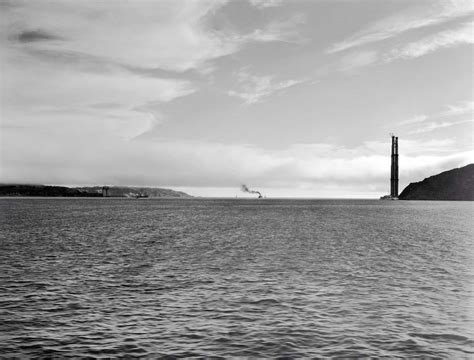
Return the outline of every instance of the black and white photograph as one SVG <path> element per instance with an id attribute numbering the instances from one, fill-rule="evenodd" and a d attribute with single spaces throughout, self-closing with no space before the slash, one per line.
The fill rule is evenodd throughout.
<path id="1" fill-rule="evenodd" d="M 0 359 L 112 359 L 117 358 L 188 359 L 474 359 L 474 2 L 470 0 L 0 0 Z"/>

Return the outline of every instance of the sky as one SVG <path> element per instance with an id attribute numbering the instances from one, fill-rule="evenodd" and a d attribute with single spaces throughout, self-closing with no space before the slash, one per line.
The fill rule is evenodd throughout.
<path id="1" fill-rule="evenodd" d="M 474 5 L 471 1 L 429 0 L 214 0 L 182 0 L 132 1 L 118 0 L 44 1 L 0 0 L 0 183 L 28 183 L 62 185 L 123 185 L 168 187 L 199 196 L 247 196 L 239 190 L 243 183 L 269 197 L 376 198 L 390 192 L 390 133 L 399 136 L 400 188 L 429 176 L 473 162 L 473 25 Z"/>

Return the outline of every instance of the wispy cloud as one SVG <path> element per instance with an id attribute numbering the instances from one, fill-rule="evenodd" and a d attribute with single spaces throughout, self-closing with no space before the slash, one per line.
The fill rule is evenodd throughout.
<path id="1" fill-rule="evenodd" d="M 468 119 L 458 120 L 459 116 L 472 114 L 474 110 L 474 102 L 470 101 L 466 101 L 455 105 L 448 105 L 445 110 L 429 115 L 417 115 L 411 118 L 398 123 L 399 126 L 407 126 L 413 128 L 408 134 L 417 134 L 429 132 L 439 129 L 467 123 L 472 123 L 473 119 Z M 435 121 L 439 119 L 442 121 Z"/>
<path id="2" fill-rule="evenodd" d="M 179 3 L 165 1 L 151 2 L 142 2 L 138 5 L 124 0 L 115 0 L 113 6 L 104 2 L 54 2 L 48 7 L 42 1 L 30 2 L 18 0 L 14 9 L 8 10 L 1 25 L 2 32 L 12 35 L 19 34 L 25 45 L 36 49 L 74 53 L 81 53 L 114 62 L 133 66 L 181 71 L 198 67 L 212 59 L 234 52 L 236 45 L 228 42 L 220 34 L 209 30 L 205 18 L 225 5 L 226 1 L 183 1 Z M 68 40 L 61 42 L 44 40 L 52 40 L 53 35 Z"/>
<path id="3" fill-rule="evenodd" d="M 428 139 L 424 140 L 412 139 L 408 139 L 403 137 L 399 139 L 400 149 L 403 149 L 403 155 L 409 157 L 418 156 L 422 154 L 431 156 L 439 154 L 444 154 L 455 153 L 460 150 L 459 145 L 456 140 L 451 138 L 439 139 Z M 373 153 L 382 154 L 386 153 L 390 151 L 390 141 L 387 137 L 387 141 L 382 141 L 378 140 L 374 141 L 368 141 L 364 143 L 364 148 L 367 148 L 368 155 Z"/>
<path id="4" fill-rule="evenodd" d="M 462 24 L 456 28 L 441 31 L 409 43 L 396 45 L 392 48 L 387 50 L 386 48 L 378 49 L 364 49 L 354 50 L 338 58 L 330 68 L 340 71 L 350 71 L 374 64 L 378 64 L 389 63 L 394 61 L 411 59 L 423 56 L 439 50 L 465 44 L 474 44 L 474 23 L 470 22 Z"/>
<path id="5" fill-rule="evenodd" d="M 20 42 L 25 43 L 27 43 L 41 41 L 61 40 L 62 38 L 42 30 L 37 29 L 39 30 L 26 30 L 22 31 L 14 37 Z"/>
<path id="6" fill-rule="evenodd" d="M 408 31 L 438 24 L 448 21 L 455 18 L 467 15 L 473 12 L 474 6 L 470 0 L 445 0 L 433 2 L 427 8 L 426 4 L 408 9 L 402 13 L 378 21 L 345 40 L 334 44 L 326 51 L 329 53 L 334 53 L 346 50 L 351 48 L 368 44 L 391 38 L 399 35 Z"/>
<path id="7" fill-rule="evenodd" d="M 452 117 L 461 115 L 472 114 L 474 111 L 474 101 L 464 101 L 454 105 L 449 105 L 445 106 L 445 110 L 440 111 L 436 113 L 430 115 L 422 114 L 416 115 L 409 119 L 398 122 L 399 126 L 419 124 L 428 120 L 436 119 L 441 118 Z"/>
<path id="8" fill-rule="evenodd" d="M 244 70 L 237 73 L 237 77 L 241 90 L 237 91 L 233 90 L 228 91 L 228 95 L 238 97 L 244 100 L 245 103 L 249 105 L 257 103 L 262 101 L 278 91 L 285 89 L 304 82 L 306 80 L 295 80 L 275 81 L 275 76 L 261 76 L 253 75 Z"/>
<path id="9" fill-rule="evenodd" d="M 424 115 L 416 115 L 410 119 L 404 120 L 398 123 L 398 125 L 402 126 L 405 125 L 410 125 L 417 124 L 423 122 L 428 119 L 428 116 Z"/>
<path id="10" fill-rule="evenodd" d="M 376 63 L 378 59 L 378 55 L 377 51 L 373 50 L 366 50 L 360 51 L 353 52 L 344 56 L 339 60 L 338 65 L 338 70 L 343 71 L 349 71 Z"/>
<path id="11" fill-rule="evenodd" d="M 450 121 L 438 122 L 432 122 L 424 124 L 423 127 L 410 132 L 408 133 L 411 134 L 417 134 L 429 132 L 439 129 L 444 128 L 451 127 L 457 125 L 469 123 L 473 123 L 474 121 L 474 120 L 463 120 L 461 121 L 454 121 L 448 122 Z"/>
<path id="12" fill-rule="evenodd" d="M 302 14 L 297 14 L 287 19 L 271 22 L 262 28 L 254 30 L 253 32 L 235 37 L 235 40 L 239 43 L 243 43 L 251 41 L 260 42 L 304 42 L 305 40 L 299 32 L 298 26 L 305 22 L 305 16 Z"/>
<path id="13" fill-rule="evenodd" d="M 249 0 L 249 3 L 253 6 L 254 6 L 258 8 L 265 8 L 281 6 L 283 2 L 283 0 Z"/>
<path id="14" fill-rule="evenodd" d="M 390 51 L 385 60 L 386 61 L 392 61 L 398 59 L 405 59 L 416 58 L 435 51 L 439 49 L 446 48 L 461 44 L 474 44 L 474 29 L 473 22 L 469 22 L 461 25 L 460 27 L 439 32 L 435 34 L 410 43 L 394 49 Z"/>
<path id="15" fill-rule="evenodd" d="M 457 115 L 472 114 L 474 111 L 474 101 L 466 101 L 462 102 L 458 103 L 460 104 L 452 105 L 448 105 L 446 110 L 443 111 L 437 114 L 438 117 L 457 116 Z"/>
<path id="16" fill-rule="evenodd" d="M 50 6 L 46 6 L 41 2 L 29 2 L 18 0 L 14 9 L 9 11 L 1 25 L 0 30 L 30 49 L 60 53 L 83 54 L 110 62 L 134 67 L 183 72 L 193 69 L 206 71 L 209 67 L 209 62 L 240 50 L 247 44 L 253 42 L 298 42 L 302 40 L 297 27 L 304 22 L 304 16 L 300 14 L 281 20 L 273 21 L 247 33 L 238 33 L 224 30 L 218 31 L 209 27 L 208 19 L 226 4 L 226 0 L 208 1 L 200 1 L 184 0 L 180 3 L 164 1 L 152 2 L 140 2 L 139 6 L 124 0 L 116 0 L 113 6 L 103 2 L 82 2 L 78 3 L 66 2 L 55 2 Z M 26 26 L 27 19 L 32 19 L 32 25 Z M 61 39 L 65 41 L 51 41 Z"/>
<path id="17" fill-rule="evenodd" d="M 87 67 L 75 67 L 70 64 L 58 62 L 52 67 L 48 61 L 40 61 L 36 58 L 20 53 L 10 53 L 2 56 L 6 63 L 11 64 L 15 61 L 21 66 L 9 65 L 8 69 L 2 77 L 2 111 L 3 125 L 13 123 L 26 127 L 33 126 L 44 131 L 64 132 L 66 138 L 75 133 L 89 134 L 100 130 L 124 138 L 131 138 L 150 128 L 156 119 L 146 105 L 150 103 L 167 102 L 195 91 L 195 87 L 189 81 L 172 79 L 161 79 L 141 76 L 118 68 L 111 68 L 104 72 L 88 71 Z"/>

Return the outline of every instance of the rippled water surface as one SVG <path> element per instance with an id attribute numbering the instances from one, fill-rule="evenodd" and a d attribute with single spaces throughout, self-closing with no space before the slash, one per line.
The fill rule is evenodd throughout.
<path id="1" fill-rule="evenodd" d="M 102 357 L 125 356 L 270 357 L 431 356 L 447 358 L 469 358 L 474 356 L 473 266 L 474 262 L 473 204 L 465 202 L 417 202 L 322 200 L 233 200 L 19 199 L 0 199 L 0 355 L 5 356 L 87 356 Z"/>

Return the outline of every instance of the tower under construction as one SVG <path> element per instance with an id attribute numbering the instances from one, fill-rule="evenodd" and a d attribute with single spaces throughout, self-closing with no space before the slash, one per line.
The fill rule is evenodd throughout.
<path id="1" fill-rule="evenodd" d="M 391 175 L 390 182 L 391 186 L 390 195 L 393 198 L 398 198 L 399 171 L 398 162 L 398 138 L 393 135 L 392 136 L 391 159 Z"/>

